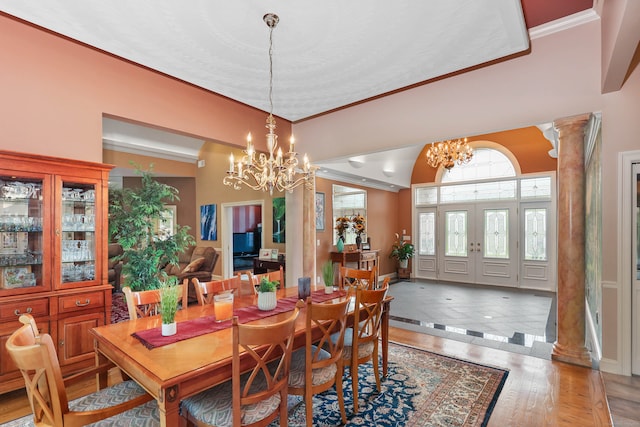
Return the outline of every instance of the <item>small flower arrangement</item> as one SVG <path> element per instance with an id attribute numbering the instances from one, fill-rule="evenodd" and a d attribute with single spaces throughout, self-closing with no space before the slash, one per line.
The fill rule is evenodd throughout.
<path id="1" fill-rule="evenodd" d="M 335 229 L 337 230 L 339 240 L 341 237 L 344 241 L 345 237 L 345 233 L 352 227 L 351 221 L 348 217 L 338 217 L 336 221 Z"/>
<path id="2" fill-rule="evenodd" d="M 351 218 L 351 220 L 355 233 L 359 236 L 364 233 L 366 229 L 365 224 L 366 220 L 365 219 L 362 215 L 358 214 Z"/>

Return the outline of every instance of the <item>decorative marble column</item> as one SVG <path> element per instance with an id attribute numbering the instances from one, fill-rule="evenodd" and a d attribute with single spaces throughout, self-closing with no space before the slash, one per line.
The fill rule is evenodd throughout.
<path id="1" fill-rule="evenodd" d="M 303 275 L 311 278 L 312 285 L 317 283 L 316 280 L 316 232 L 315 209 L 315 182 L 312 190 L 303 187 L 303 237 Z"/>
<path id="2" fill-rule="evenodd" d="M 558 330 L 552 353 L 552 359 L 581 366 L 591 367 L 591 356 L 585 345 L 585 175 L 584 134 L 590 115 L 585 114 L 556 120 L 554 124 L 559 133 L 558 142 L 558 227 L 558 271 L 557 314 Z"/>

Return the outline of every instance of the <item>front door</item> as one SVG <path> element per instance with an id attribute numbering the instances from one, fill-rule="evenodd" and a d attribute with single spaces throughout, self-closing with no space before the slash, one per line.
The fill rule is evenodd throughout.
<path id="1" fill-rule="evenodd" d="M 441 206 L 437 226 L 439 238 L 438 277 L 443 280 L 505 286 L 517 286 L 518 262 L 517 242 L 518 236 L 518 220 L 514 201 L 504 203 L 453 205 Z"/>

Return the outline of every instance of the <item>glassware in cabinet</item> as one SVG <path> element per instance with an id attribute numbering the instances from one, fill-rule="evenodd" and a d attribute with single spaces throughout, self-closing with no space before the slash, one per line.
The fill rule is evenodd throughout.
<path id="1" fill-rule="evenodd" d="M 43 204 L 43 178 L 19 177 L 12 175 L 0 175 L 0 292 L 7 290 L 15 291 L 24 288 L 43 287 L 43 234 L 44 209 Z"/>
<path id="2" fill-rule="evenodd" d="M 62 181 L 62 206 L 60 214 L 61 228 L 60 257 L 61 261 L 60 278 L 60 284 L 90 281 L 95 281 L 96 245 L 96 184 L 76 183 Z"/>

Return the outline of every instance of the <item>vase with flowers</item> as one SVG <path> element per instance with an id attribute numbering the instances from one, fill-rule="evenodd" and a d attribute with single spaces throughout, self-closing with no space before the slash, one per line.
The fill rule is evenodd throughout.
<path id="1" fill-rule="evenodd" d="M 358 213 L 358 214 L 352 217 L 351 221 L 354 231 L 356 234 L 356 245 L 359 250 L 361 247 L 362 239 L 361 235 L 366 231 L 365 223 L 366 221 L 364 217 Z"/>
<path id="2" fill-rule="evenodd" d="M 335 229 L 337 232 L 338 239 L 337 240 L 337 245 L 338 252 L 342 252 L 344 246 L 345 240 L 345 236 L 347 232 L 351 227 L 351 220 L 347 217 L 338 217 L 336 220 Z"/>

